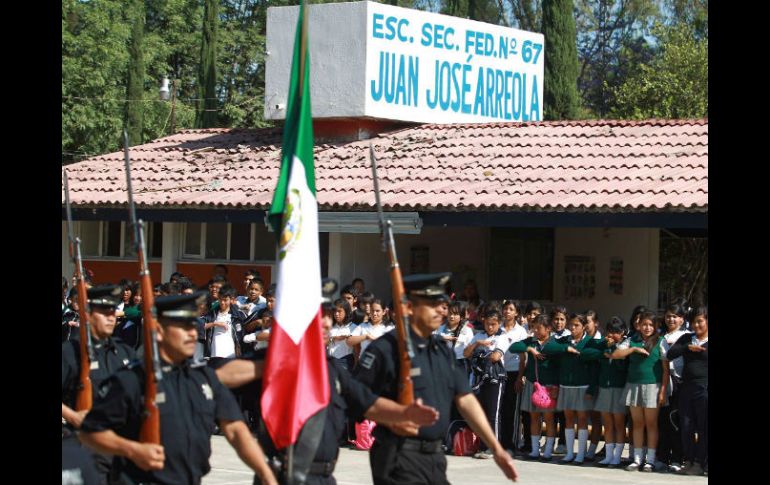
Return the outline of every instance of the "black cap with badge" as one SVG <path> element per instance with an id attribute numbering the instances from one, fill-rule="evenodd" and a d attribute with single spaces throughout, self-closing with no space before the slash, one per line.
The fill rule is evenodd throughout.
<path id="1" fill-rule="evenodd" d="M 121 301 L 121 296 L 123 291 L 121 286 L 115 285 L 99 285 L 91 288 L 87 290 L 88 304 L 92 306 L 111 307 L 117 307 Z"/>
<path id="2" fill-rule="evenodd" d="M 172 320 L 182 322 L 194 322 L 200 315 L 200 311 L 199 306 L 205 303 L 208 292 L 203 291 L 199 291 L 191 294 L 185 294 L 165 296 L 159 297 L 155 299 L 156 318 L 161 319 Z"/>
<path id="3" fill-rule="evenodd" d="M 421 274 L 410 275 L 402 277 L 406 295 L 410 297 L 441 301 L 441 300 L 448 301 L 448 297 L 445 292 L 446 285 L 449 281 L 452 275 L 449 271 L 443 273 Z"/>

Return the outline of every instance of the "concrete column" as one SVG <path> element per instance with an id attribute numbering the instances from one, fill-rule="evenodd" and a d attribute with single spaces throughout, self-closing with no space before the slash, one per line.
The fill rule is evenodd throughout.
<path id="1" fill-rule="evenodd" d="M 343 233 L 329 233 L 329 244 L 328 267 L 328 276 L 336 280 L 341 287 L 342 283 L 343 259 L 342 249 L 343 245 L 342 243 Z"/>
<path id="2" fill-rule="evenodd" d="M 181 223 L 163 222 L 162 264 L 161 269 L 161 282 L 169 281 L 171 274 L 176 271 L 176 265 L 180 249 L 180 241 Z"/>

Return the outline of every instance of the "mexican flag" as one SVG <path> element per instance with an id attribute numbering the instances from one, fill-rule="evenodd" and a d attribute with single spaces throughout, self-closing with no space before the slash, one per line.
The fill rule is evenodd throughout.
<path id="1" fill-rule="evenodd" d="M 280 174 L 268 217 L 279 240 L 276 304 L 263 377 L 263 391 L 261 399 L 262 415 L 268 431 L 276 447 L 281 449 L 295 443 L 305 422 L 329 403 L 330 392 L 320 309 L 322 299 L 318 231 L 318 217 L 313 156 L 313 140 L 309 77 L 309 61 L 307 49 L 307 18 L 304 1 L 299 13 L 292 65 L 283 138 Z"/>

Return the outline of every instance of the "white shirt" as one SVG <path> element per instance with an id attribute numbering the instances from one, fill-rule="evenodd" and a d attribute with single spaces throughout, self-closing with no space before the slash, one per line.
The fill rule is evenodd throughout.
<path id="1" fill-rule="evenodd" d="M 503 331 L 500 335 L 487 336 L 486 330 L 475 335 L 474 336 L 469 345 L 486 340 L 492 340 L 493 345 L 485 348 L 491 351 L 498 350 L 502 354 L 500 363 L 505 364 L 505 355 L 506 351 L 511 345 L 507 344 L 508 340 L 507 334 Z"/>
<path id="2" fill-rule="evenodd" d="M 339 336 L 345 336 L 349 337 L 356 328 L 356 325 L 352 323 L 348 323 L 344 325 L 333 325 L 330 331 L 330 335 L 332 339 L 329 345 L 329 355 L 339 359 L 351 354 L 354 350 L 343 340 L 336 341 L 332 338 Z"/>
<path id="3" fill-rule="evenodd" d="M 376 325 L 366 322 L 356 327 L 352 332 L 351 336 L 372 335 L 375 339 L 380 337 L 385 333 L 395 328 L 395 325 L 386 325 L 383 323 Z M 362 355 L 368 346 L 372 341 L 370 340 L 365 340 L 360 343 Z"/>
<path id="4" fill-rule="evenodd" d="M 232 337 L 231 330 L 231 316 L 229 311 L 224 313 L 219 312 L 216 319 L 215 322 L 222 322 L 227 324 L 227 328 L 224 329 L 217 326 L 213 327 L 213 337 L 211 347 L 211 357 L 219 357 L 228 358 L 235 357 L 235 344 Z"/>
<path id="5" fill-rule="evenodd" d="M 454 351 L 457 360 L 464 358 L 463 352 L 473 338 L 474 334 L 471 326 L 463 322 L 461 322 L 462 327 L 455 343 L 454 348 L 452 348 L 453 341 L 446 341 L 448 347 Z M 441 325 L 437 331 L 439 335 L 453 336 L 454 335 L 453 331 L 448 329 L 446 325 Z"/>
<path id="6" fill-rule="evenodd" d="M 254 313 L 258 312 L 262 309 L 266 308 L 267 304 L 266 300 L 262 295 L 258 298 L 256 303 L 252 302 L 249 302 L 247 296 L 238 296 L 236 299 L 236 305 L 247 317 Z M 240 308 L 245 305 L 249 305 L 246 309 Z"/>
<path id="7" fill-rule="evenodd" d="M 708 337 L 707 337 L 703 340 L 698 340 L 698 339 L 695 333 L 693 333 L 692 336 L 692 341 L 691 339 L 692 345 L 704 346 L 703 345 L 708 342 Z"/>
<path id="8" fill-rule="evenodd" d="M 515 324 L 510 330 L 506 331 L 504 330 L 506 336 L 508 340 L 505 351 L 504 360 L 505 368 L 507 372 L 518 372 L 519 368 L 519 353 L 511 353 L 507 351 L 513 343 L 525 340 L 528 336 L 527 330 L 520 324 Z"/>
<path id="9" fill-rule="evenodd" d="M 571 332 L 565 327 L 562 331 L 558 332 L 554 332 L 552 333 L 556 338 L 571 337 Z"/>
<path id="10" fill-rule="evenodd" d="M 683 371 L 684 364 L 683 357 L 679 357 L 669 362 L 669 367 L 672 375 L 681 378 Z M 673 344 L 683 335 L 688 332 L 681 330 L 674 330 L 676 331 L 664 335 L 665 346 L 664 347 L 666 353 Z"/>

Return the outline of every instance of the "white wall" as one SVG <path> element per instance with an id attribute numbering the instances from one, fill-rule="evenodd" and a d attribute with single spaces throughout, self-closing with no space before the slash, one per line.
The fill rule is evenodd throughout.
<path id="1" fill-rule="evenodd" d="M 397 253 L 403 276 L 411 273 L 411 247 L 425 244 L 429 249 L 429 272 L 453 271 L 452 285 L 455 291 L 460 292 L 467 277 L 473 277 L 477 280 L 481 294 L 486 294 L 487 274 L 487 254 L 489 230 L 485 228 L 457 227 L 424 227 L 420 235 L 395 234 Z M 350 283 L 356 276 L 364 279 L 367 288 L 381 298 L 390 300 L 389 262 L 385 253 L 381 251 L 380 234 L 330 234 L 330 258 L 329 275 L 339 280 L 340 287 Z"/>
<path id="2" fill-rule="evenodd" d="M 603 325 L 612 315 L 617 315 L 627 320 L 635 306 L 642 304 L 654 310 L 657 306 L 659 263 L 659 229 L 595 228 L 556 228 L 555 233 L 554 290 L 554 302 L 565 305 L 569 311 L 583 311 L 590 308 L 597 311 Z M 565 255 L 576 256 L 591 256 L 595 257 L 596 277 L 595 298 L 566 299 L 564 291 L 565 267 Z M 614 257 L 623 258 L 623 295 L 617 295 L 611 292 L 609 286 L 610 259 Z"/>

